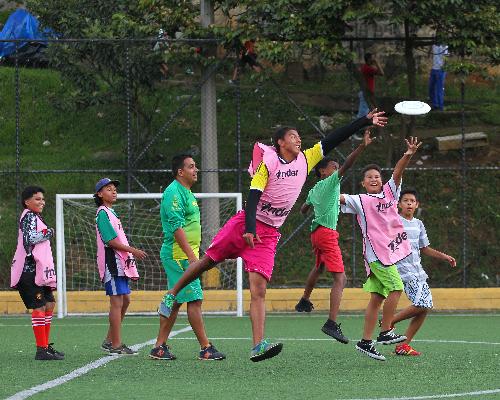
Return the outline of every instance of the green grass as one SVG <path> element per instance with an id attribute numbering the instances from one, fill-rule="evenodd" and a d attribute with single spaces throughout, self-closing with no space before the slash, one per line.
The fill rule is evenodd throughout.
<path id="1" fill-rule="evenodd" d="M 458 316 L 454 315 L 430 315 L 413 345 L 424 354 L 419 357 L 401 357 L 390 354 L 394 346 L 379 346 L 379 350 L 388 357 L 386 362 L 373 360 L 355 351 L 354 345 L 362 330 L 363 317 L 358 315 L 344 315 L 339 318 L 344 332 L 352 341 L 347 345 L 338 344 L 319 331 L 326 315 L 302 315 L 268 315 L 265 333 L 270 337 L 284 342 L 283 352 L 276 358 L 258 363 L 249 362 L 249 352 L 251 345 L 249 320 L 232 317 L 205 317 L 208 334 L 218 349 L 226 353 L 227 360 L 219 362 L 201 362 L 196 359 L 198 345 L 191 331 L 180 334 L 169 341 L 178 359 L 170 362 L 154 361 L 147 357 L 150 346 L 143 347 L 138 357 L 118 358 L 78 378 L 34 396 L 34 399 L 66 399 L 71 397 L 99 399 L 120 398 L 142 399 L 157 398 L 180 399 L 350 399 L 405 398 L 412 396 L 433 396 L 500 389 L 498 374 L 500 366 L 500 342 L 497 334 L 500 329 L 499 315 Z M 66 352 L 66 361 L 43 363 L 33 361 L 34 347 L 29 317 L 4 318 L 0 319 L 0 334 L 4 339 L 2 361 L 0 397 L 5 397 L 58 377 L 102 357 L 100 344 L 107 330 L 107 320 L 103 317 L 73 317 L 53 322 L 53 338 L 58 348 Z M 126 317 L 123 329 L 124 341 L 128 344 L 142 343 L 155 337 L 158 327 L 157 317 Z M 184 328 L 187 322 L 185 318 L 180 318 L 174 330 Z M 499 399 L 500 392 L 484 396 L 480 399 Z M 398 327 L 401 332 L 407 324 L 402 323 Z"/>

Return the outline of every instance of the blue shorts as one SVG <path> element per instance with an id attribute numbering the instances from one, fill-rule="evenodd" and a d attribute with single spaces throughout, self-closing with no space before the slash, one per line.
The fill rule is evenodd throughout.
<path id="1" fill-rule="evenodd" d="M 129 279 L 124 276 L 112 276 L 110 281 L 105 283 L 105 287 L 106 295 L 110 296 L 115 295 L 126 295 L 131 293 L 129 285 Z"/>

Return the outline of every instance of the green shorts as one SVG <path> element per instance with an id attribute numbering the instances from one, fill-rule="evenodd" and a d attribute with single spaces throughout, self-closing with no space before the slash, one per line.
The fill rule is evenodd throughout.
<path id="1" fill-rule="evenodd" d="M 379 294 L 386 298 L 390 292 L 403 290 L 404 286 L 398 271 L 396 265 L 384 266 L 379 260 L 369 263 L 369 265 L 371 272 L 366 282 L 364 283 L 363 288 L 366 292 Z"/>
<path id="2" fill-rule="evenodd" d="M 166 258 L 161 258 L 162 263 L 168 280 L 168 289 L 173 288 L 189 265 L 188 260 L 177 260 Z M 203 294 L 199 278 L 190 283 L 177 294 L 176 299 L 177 303 L 186 303 L 203 299 Z"/>

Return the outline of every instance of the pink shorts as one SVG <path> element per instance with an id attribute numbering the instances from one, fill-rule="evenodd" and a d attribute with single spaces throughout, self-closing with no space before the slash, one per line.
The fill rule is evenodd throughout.
<path id="1" fill-rule="evenodd" d="M 311 233 L 311 239 L 314 255 L 315 253 L 316 261 L 315 265 L 317 269 L 321 264 L 325 265 L 327 271 L 340 273 L 344 272 L 344 268 L 342 256 L 338 241 L 339 235 L 337 231 L 321 226 L 320 226 Z"/>
<path id="2" fill-rule="evenodd" d="M 243 260 L 245 265 L 245 271 L 250 272 L 256 272 L 262 275 L 269 281 L 272 275 L 277 244 L 281 235 L 277 228 L 265 224 L 257 220 L 256 223 L 256 232 L 261 240 L 260 243 L 254 240 L 255 247 L 253 249 L 249 247 L 243 238 L 245 231 L 245 211 L 240 211 L 225 223 L 226 224 L 219 230 L 205 254 L 216 262 L 220 262 L 226 259 L 234 259 L 240 256 Z"/>

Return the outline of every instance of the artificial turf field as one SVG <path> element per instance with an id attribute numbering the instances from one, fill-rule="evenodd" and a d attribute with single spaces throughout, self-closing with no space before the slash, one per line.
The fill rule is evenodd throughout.
<path id="1" fill-rule="evenodd" d="M 168 341 L 178 359 L 174 361 L 155 361 L 147 356 L 152 345 L 144 345 L 137 356 L 106 356 L 99 347 L 107 331 L 107 317 L 72 317 L 53 321 L 52 338 L 57 348 L 67 353 L 64 361 L 43 362 L 34 360 L 34 343 L 30 317 L 0 317 L 0 335 L 2 342 L 0 383 L 0 398 L 26 398 L 26 389 L 35 388 L 34 399 L 294 399 L 406 399 L 463 398 L 500 399 L 500 314 L 456 315 L 429 315 L 413 346 L 424 354 L 419 357 L 402 357 L 391 354 L 395 346 L 377 346 L 388 359 L 384 362 L 368 358 L 354 349 L 355 342 L 361 335 L 363 320 L 361 315 L 343 315 L 339 318 L 344 332 L 352 341 L 347 345 L 338 343 L 319 331 L 327 316 L 315 313 L 310 315 L 287 314 L 267 316 L 266 333 L 271 339 L 284 341 L 283 352 L 275 358 L 257 363 L 250 362 L 249 357 L 251 329 L 249 319 L 224 316 L 205 316 L 205 322 L 209 336 L 218 349 L 227 355 L 227 360 L 206 362 L 197 360 L 198 344 L 184 317 L 180 316 L 174 330 L 178 334 Z M 158 317 L 126 316 L 123 327 L 123 340 L 127 345 L 144 344 L 157 336 Z M 99 366 L 78 377 L 46 390 L 38 391 L 40 385 L 73 372 L 94 362 Z M 396 329 L 402 333 L 407 324 L 401 322 Z"/>

